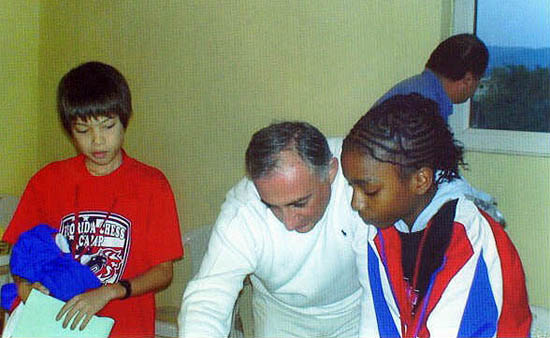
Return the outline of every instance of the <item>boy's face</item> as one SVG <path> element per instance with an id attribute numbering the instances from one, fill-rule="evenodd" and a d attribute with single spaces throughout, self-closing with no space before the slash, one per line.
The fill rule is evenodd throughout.
<path id="1" fill-rule="evenodd" d="M 353 189 L 352 208 L 357 211 L 365 223 L 374 225 L 378 228 L 388 228 L 401 219 L 411 227 L 418 215 L 424 208 L 414 190 L 414 185 L 411 178 L 401 178 L 398 166 L 389 163 L 381 162 L 361 152 L 354 150 L 343 151 L 341 160 L 343 169 L 343 174 Z"/>
<path id="2" fill-rule="evenodd" d="M 122 154 L 121 149 L 124 139 L 125 130 L 117 114 L 111 117 L 105 116 L 100 116 L 96 118 L 92 117 L 87 120 L 83 120 L 78 118 L 73 122 L 71 130 L 72 138 L 77 149 L 80 153 L 84 154 L 86 158 L 85 162 L 88 170 L 93 176 L 104 176 L 116 170 L 122 163 Z"/>

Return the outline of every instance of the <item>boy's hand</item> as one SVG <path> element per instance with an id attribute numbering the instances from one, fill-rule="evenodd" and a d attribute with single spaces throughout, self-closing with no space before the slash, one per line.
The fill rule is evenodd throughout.
<path id="1" fill-rule="evenodd" d="M 72 319 L 72 323 L 70 329 L 74 330 L 81 321 L 79 330 L 83 330 L 94 315 L 98 312 L 111 300 L 119 297 L 119 291 L 110 286 L 103 286 L 89 291 L 74 297 L 65 304 L 57 315 L 55 320 L 59 321 L 66 314 L 63 324 L 63 328 L 66 328 Z"/>
<path id="2" fill-rule="evenodd" d="M 25 303 L 32 289 L 35 289 L 47 295 L 51 292 L 43 285 L 39 282 L 31 283 L 25 279 L 21 277 L 13 275 L 13 279 L 17 286 L 18 295 L 22 300 Z"/>

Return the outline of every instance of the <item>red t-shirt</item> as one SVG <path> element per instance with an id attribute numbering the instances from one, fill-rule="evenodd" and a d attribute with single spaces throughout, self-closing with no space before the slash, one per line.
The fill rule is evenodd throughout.
<path id="1" fill-rule="evenodd" d="M 106 176 L 92 176 L 86 168 L 83 155 L 49 164 L 34 175 L 28 184 L 12 220 L 3 237 L 8 243 L 15 243 L 21 233 L 41 223 L 45 223 L 58 228 L 70 243 L 71 251 L 76 259 L 90 268 L 103 283 L 115 283 L 122 279 L 128 279 L 144 273 L 155 265 L 180 258 L 183 254 L 177 211 L 172 191 L 167 180 L 161 171 L 130 158 L 123 151 L 123 163 L 118 169 Z M 143 295 L 109 302 L 98 314 L 116 319 L 110 337 L 149 337 L 154 335 L 155 300 L 152 292 Z M 79 221 L 75 224 L 75 214 Z"/>

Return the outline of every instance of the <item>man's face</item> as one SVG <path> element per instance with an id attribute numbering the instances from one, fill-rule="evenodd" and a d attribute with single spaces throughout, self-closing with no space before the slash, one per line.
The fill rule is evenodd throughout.
<path id="1" fill-rule="evenodd" d="M 265 177 L 253 181 L 263 202 L 285 226 L 287 230 L 303 233 L 309 232 L 323 216 L 330 199 L 331 191 L 331 185 L 336 175 L 338 168 L 337 160 L 332 158 L 328 177 L 321 177 L 310 169 L 294 151 L 283 151 L 280 155 L 279 167 Z"/>
<path id="2" fill-rule="evenodd" d="M 99 176 L 107 175 L 117 169 L 122 164 L 122 156 L 121 149 L 124 138 L 125 130 L 118 116 L 116 115 L 112 117 L 102 116 L 85 120 L 77 118 L 72 125 L 72 138 L 76 147 L 86 158 L 85 162 L 88 170 L 92 175 Z"/>
<path id="3" fill-rule="evenodd" d="M 467 72 L 464 78 L 457 82 L 458 86 L 456 96 L 452 101 L 453 103 L 457 104 L 466 102 L 470 98 L 474 95 L 479 85 L 481 78 L 474 75 L 470 72 Z"/>

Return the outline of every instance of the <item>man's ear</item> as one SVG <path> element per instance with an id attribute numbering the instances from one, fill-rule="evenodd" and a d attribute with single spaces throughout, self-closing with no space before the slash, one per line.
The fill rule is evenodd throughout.
<path id="1" fill-rule="evenodd" d="M 429 191 L 432 187 L 434 183 L 434 172 L 431 168 L 427 167 L 422 167 L 416 171 L 411 178 L 411 181 L 413 192 L 418 195 L 422 195 Z"/>
<path id="2" fill-rule="evenodd" d="M 461 81 L 467 86 L 471 86 L 478 81 L 478 79 L 477 77 L 472 74 L 474 73 L 467 71 Z"/>
<path id="3" fill-rule="evenodd" d="M 334 156 L 330 161 L 329 166 L 329 179 L 331 184 L 332 184 L 337 174 L 339 166 L 338 161 Z"/>

